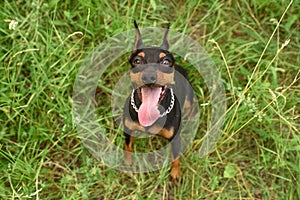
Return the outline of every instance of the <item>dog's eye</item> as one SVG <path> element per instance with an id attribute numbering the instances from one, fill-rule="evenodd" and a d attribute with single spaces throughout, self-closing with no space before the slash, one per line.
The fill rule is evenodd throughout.
<path id="1" fill-rule="evenodd" d="M 142 64 L 142 59 L 138 57 L 139 58 L 135 58 L 133 61 L 133 64 L 137 65 Z"/>
<path id="2" fill-rule="evenodd" d="M 161 62 L 162 65 L 166 65 L 169 66 L 171 62 L 171 61 L 167 59 L 163 59 Z"/>

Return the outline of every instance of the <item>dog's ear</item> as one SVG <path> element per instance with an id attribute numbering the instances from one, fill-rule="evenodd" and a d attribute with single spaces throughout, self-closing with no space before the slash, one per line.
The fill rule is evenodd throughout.
<path id="1" fill-rule="evenodd" d="M 136 22 L 136 20 L 134 20 L 134 23 L 136 31 L 136 35 L 133 51 L 134 51 L 138 49 L 144 48 L 143 47 L 143 45 L 140 31 Z"/>
<path id="2" fill-rule="evenodd" d="M 166 27 L 164 35 L 163 42 L 160 48 L 166 50 L 170 49 L 169 48 L 168 37 L 168 33 L 170 25 L 170 23 L 168 23 L 167 27 Z"/>

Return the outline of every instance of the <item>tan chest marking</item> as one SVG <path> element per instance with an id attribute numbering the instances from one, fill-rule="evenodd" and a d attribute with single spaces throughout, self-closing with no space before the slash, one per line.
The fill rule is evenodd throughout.
<path id="1" fill-rule="evenodd" d="M 138 131 L 147 132 L 154 135 L 159 135 L 167 139 L 169 139 L 173 137 L 174 133 L 174 129 L 173 127 L 169 129 L 163 128 L 162 127 L 158 125 L 154 125 L 146 131 L 145 127 L 141 126 L 138 122 L 134 122 L 128 119 L 125 119 L 125 126 L 129 129 L 133 131 Z"/>
<path id="2" fill-rule="evenodd" d="M 145 131 L 145 128 L 138 123 L 127 119 L 125 119 L 125 126 L 129 129 L 133 131 L 137 130 L 140 131 Z"/>

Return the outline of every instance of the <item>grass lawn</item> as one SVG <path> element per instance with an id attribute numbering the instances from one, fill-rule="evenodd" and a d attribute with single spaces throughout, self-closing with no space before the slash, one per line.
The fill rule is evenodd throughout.
<path id="1" fill-rule="evenodd" d="M 136 1 L 85 1 L 1 0 L 0 27 L 0 199 L 148 199 L 265 199 L 300 200 L 300 1 L 276 0 L 230 1 Z M 223 130 L 216 146 L 210 154 L 201 158 L 198 153 L 210 118 L 209 95 L 201 76 L 189 69 L 191 83 L 199 100 L 200 113 L 198 134 L 182 157 L 181 167 L 182 173 L 179 181 L 174 183 L 170 180 L 168 167 L 154 172 L 133 174 L 121 172 L 96 160 L 84 146 L 76 128 L 72 113 L 72 101 L 73 86 L 81 65 L 90 52 L 102 42 L 115 35 L 133 29 L 133 19 L 138 21 L 140 28 L 153 27 L 163 28 L 169 21 L 172 29 L 193 38 L 205 49 L 219 70 L 225 87 L 227 108 Z M 119 143 L 123 142 L 122 130 L 115 125 L 110 106 L 113 86 L 119 79 L 121 75 L 128 71 L 127 55 L 124 60 L 114 66 L 107 68 L 97 86 L 97 115 L 98 122 L 106 129 L 109 137 Z M 148 149 L 148 140 L 134 143 L 142 149 Z"/>

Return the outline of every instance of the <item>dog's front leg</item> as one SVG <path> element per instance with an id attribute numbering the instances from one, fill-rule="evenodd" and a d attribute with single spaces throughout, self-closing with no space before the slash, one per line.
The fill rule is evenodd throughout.
<path id="1" fill-rule="evenodd" d="M 177 180 L 179 178 L 180 172 L 180 159 L 179 155 L 180 151 L 181 139 L 179 134 L 178 134 L 172 139 L 171 143 L 172 151 L 172 157 L 171 170 L 171 174 L 172 180 Z"/>
<path id="2" fill-rule="evenodd" d="M 133 136 L 130 134 L 134 131 L 128 129 L 125 125 L 124 129 L 125 141 L 124 149 L 125 151 L 125 162 L 128 164 L 132 164 L 132 159 L 133 143 Z"/>

